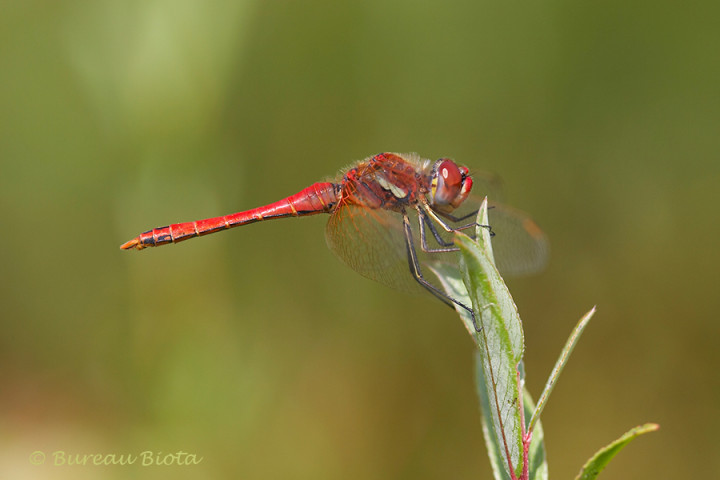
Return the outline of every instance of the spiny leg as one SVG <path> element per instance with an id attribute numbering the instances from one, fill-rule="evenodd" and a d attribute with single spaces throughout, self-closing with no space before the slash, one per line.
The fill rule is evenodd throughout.
<path id="1" fill-rule="evenodd" d="M 453 304 L 462 308 L 470 314 L 476 332 L 480 332 L 481 328 L 477 321 L 473 310 L 461 302 L 450 296 L 433 285 L 424 278 L 422 273 L 414 246 L 412 232 L 409 219 L 407 214 L 403 209 L 402 213 L 403 217 L 403 222 L 409 266 L 412 274 L 416 281 L 436 297 L 447 305 L 453 308 Z"/>
<path id="2" fill-rule="evenodd" d="M 469 218 L 474 218 L 478 216 L 479 210 L 474 210 L 469 213 L 461 217 L 457 217 L 449 213 L 441 212 L 437 212 L 439 215 L 455 223 L 457 223 L 468 219 Z M 488 210 L 495 208 L 495 205 L 488 205 Z M 475 225 L 472 223 L 468 225 Z"/>
<path id="3" fill-rule="evenodd" d="M 470 223 L 456 227 L 451 226 L 440 218 L 444 217 L 453 222 L 461 221 L 468 217 L 457 218 L 445 212 L 437 211 L 430 205 L 426 204 L 417 207 L 419 212 L 422 209 L 425 213 L 439 224 L 445 231 L 450 232 L 461 231 L 473 227 L 487 228 L 490 232 L 491 236 L 495 236 L 490 225 L 481 225 L 475 222 Z"/>
<path id="4" fill-rule="evenodd" d="M 469 213 L 468 214 L 461 217 L 457 217 L 451 214 L 447 213 L 438 212 L 438 214 L 451 221 L 455 223 L 457 223 L 468 219 L 469 218 L 476 218 L 478 213 L 478 210 L 474 210 Z"/>
<path id="5" fill-rule="evenodd" d="M 425 214 L 421 207 L 417 207 L 420 231 L 421 245 L 422 250 L 427 253 L 434 253 L 453 252 L 459 250 L 452 241 L 447 241 L 442 238 L 434 224 L 430 220 L 429 216 Z M 426 227 L 429 229 L 436 241 L 442 248 L 431 248 L 428 246 L 426 232 Z"/>
<path id="6" fill-rule="evenodd" d="M 426 214 L 422 206 L 417 205 L 416 210 L 417 208 L 420 229 L 421 245 L 422 250 L 427 253 L 434 253 L 453 252 L 458 250 L 453 241 L 443 239 L 435 224 L 431 220 L 437 217 Z M 453 232 L 475 226 L 486 228 L 490 231 L 491 236 L 494 236 L 494 233 L 489 225 L 481 225 L 474 223 L 455 228 L 449 226 L 439 222 L 445 229 L 450 228 L 449 232 Z M 429 228 L 435 240 L 442 248 L 430 248 L 427 242 L 426 228 Z M 471 238 L 476 238 L 472 234 Z"/>

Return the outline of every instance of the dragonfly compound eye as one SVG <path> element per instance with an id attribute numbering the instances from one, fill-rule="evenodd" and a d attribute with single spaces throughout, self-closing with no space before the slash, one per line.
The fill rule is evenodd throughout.
<path id="1" fill-rule="evenodd" d="M 468 170 L 464 167 L 460 167 L 451 160 L 447 159 L 440 159 L 436 164 L 432 184 L 432 202 L 433 206 L 442 211 L 449 212 L 460 206 L 467 197 L 472 186 L 472 181 L 468 174 Z"/>

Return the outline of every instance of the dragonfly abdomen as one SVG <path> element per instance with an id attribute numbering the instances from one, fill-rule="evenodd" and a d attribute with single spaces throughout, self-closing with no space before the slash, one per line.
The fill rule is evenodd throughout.
<path id="1" fill-rule="evenodd" d="M 338 185 L 328 182 L 318 182 L 293 195 L 281 200 L 258 208 L 223 216 L 201 220 L 168 225 L 144 232 L 137 237 L 121 245 L 121 249 L 141 249 L 173 243 L 235 227 L 264 220 L 294 216 L 304 216 L 331 212 L 337 203 L 340 190 Z"/>

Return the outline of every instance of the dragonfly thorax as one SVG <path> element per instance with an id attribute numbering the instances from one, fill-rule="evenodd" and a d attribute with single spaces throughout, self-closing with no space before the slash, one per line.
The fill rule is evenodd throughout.
<path id="1" fill-rule="evenodd" d="M 382 153 L 368 159 L 346 173 L 342 183 L 342 198 L 341 203 L 360 206 L 371 209 L 382 209 L 401 212 L 408 206 L 418 202 L 418 196 L 429 192 L 429 179 L 423 182 L 423 177 L 417 170 L 415 166 L 396 154 L 390 153 Z"/>

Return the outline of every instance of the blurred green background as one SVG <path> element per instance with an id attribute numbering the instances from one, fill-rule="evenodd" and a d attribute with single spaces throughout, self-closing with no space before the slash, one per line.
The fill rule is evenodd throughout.
<path id="1" fill-rule="evenodd" d="M 473 344 L 455 314 L 431 297 L 411 298 L 360 277 L 335 259 L 324 243 L 324 217 L 270 222 L 152 251 L 121 253 L 119 244 L 151 227 L 240 211 L 282 197 L 380 151 L 416 151 L 428 158 L 444 157 L 503 176 L 508 202 L 531 213 L 551 239 L 552 259 L 545 274 L 508 281 L 525 323 L 527 384 L 536 397 L 574 323 L 596 303 L 599 308 L 552 397 L 543 418 L 551 477 L 569 479 L 595 450 L 638 423 L 657 421 L 663 429 L 632 444 L 607 469 L 606 478 L 701 478 L 720 470 L 713 453 L 719 448 L 718 321 L 720 134 L 718 2 L 499 2 L 173 0 L 25 2 L 0 5 L 0 180 L 2 336 L 0 342 L 0 478 L 17 478 L 199 478 L 306 479 L 491 478 L 472 381 Z M 204 458 L 198 466 L 59 467 L 30 465 L 30 454 L 44 452 L 124 454 L 188 452 Z"/>

